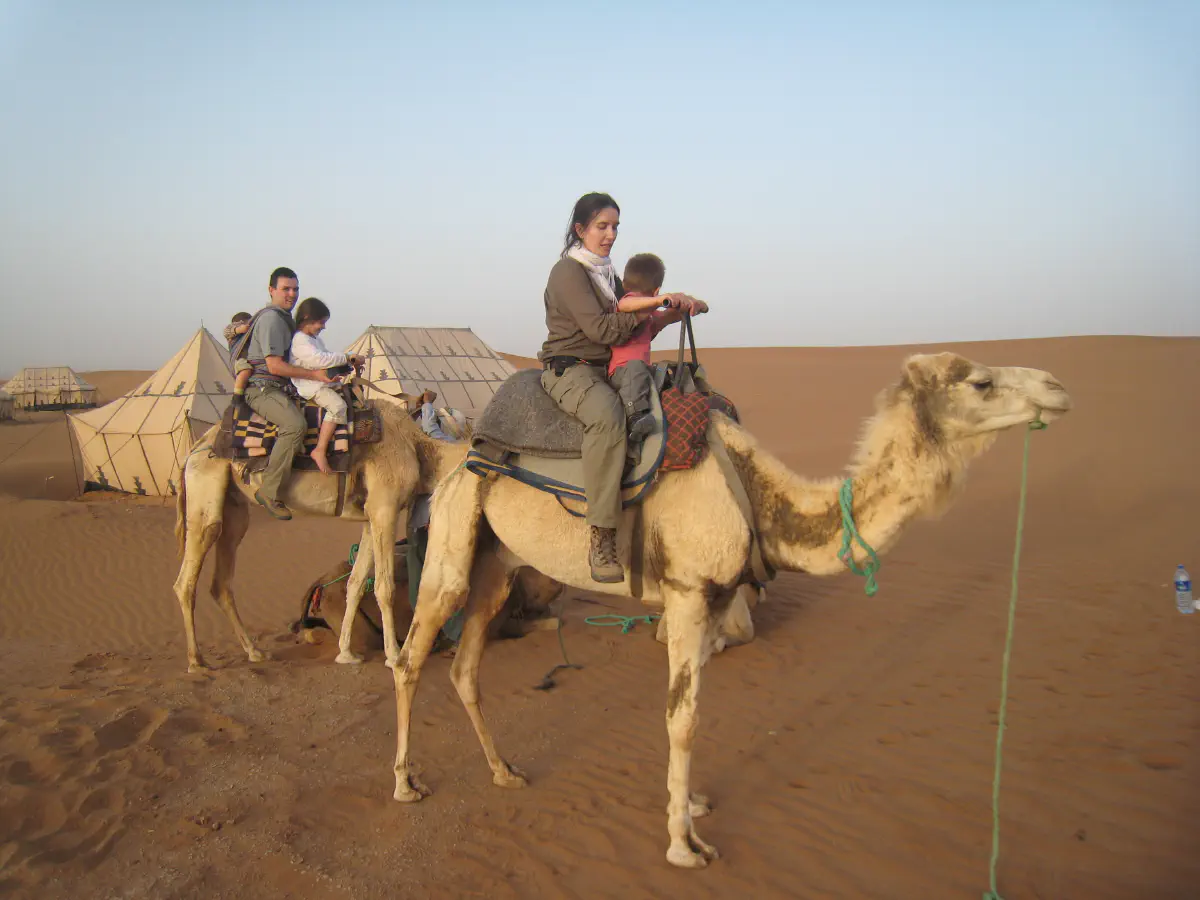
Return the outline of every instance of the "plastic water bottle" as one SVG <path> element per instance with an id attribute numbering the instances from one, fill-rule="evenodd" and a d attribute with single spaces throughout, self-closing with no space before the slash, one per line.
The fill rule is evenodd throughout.
<path id="1" fill-rule="evenodd" d="M 1193 602 L 1190 576 L 1183 565 L 1178 565 L 1175 575 L 1175 591 L 1178 612 L 1182 614 L 1192 614 L 1195 610 Z"/>

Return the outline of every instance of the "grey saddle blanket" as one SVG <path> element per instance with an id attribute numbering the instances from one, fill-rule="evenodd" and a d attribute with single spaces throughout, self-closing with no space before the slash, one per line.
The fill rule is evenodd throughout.
<path id="1" fill-rule="evenodd" d="M 485 442 L 506 451 L 555 458 L 580 458 L 584 431 L 583 425 L 578 419 L 563 412 L 542 386 L 540 379 L 542 372 L 541 368 L 518 370 L 503 382 L 474 425 L 473 443 Z"/>

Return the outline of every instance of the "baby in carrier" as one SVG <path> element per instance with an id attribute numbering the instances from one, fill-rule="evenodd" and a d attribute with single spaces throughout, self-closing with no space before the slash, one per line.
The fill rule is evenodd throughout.
<path id="1" fill-rule="evenodd" d="M 229 324 L 224 328 L 223 335 L 226 340 L 231 359 L 231 363 L 235 372 L 234 393 L 235 402 L 240 402 L 244 396 L 251 373 L 251 365 L 243 359 L 234 358 L 234 354 L 245 333 L 249 330 L 252 318 L 251 314 L 247 312 L 239 312 L 234 314 Z"/>

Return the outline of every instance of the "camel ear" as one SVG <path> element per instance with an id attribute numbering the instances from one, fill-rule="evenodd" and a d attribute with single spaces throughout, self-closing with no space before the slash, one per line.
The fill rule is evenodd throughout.
<path id="1" fill-rule="evenodd" d="M 936 357 L 926 354 L 913 354 L 906 359 L 904 365 L 904 379 L 916 390 L 928 390 L 936 387 L 938 382 L 938 374 L 936 364 Z"/>
<path id="2" fill-rule="evenodd" d="M 935 390 L 941 385 L 954 384 L 963 381 L 974 368 L 970 362 L 953 353 L 943 352 L 936 354 L 915 354 L 907 358 L 905 365 L 905 375 L 914 387 L 926 390 Z"/>

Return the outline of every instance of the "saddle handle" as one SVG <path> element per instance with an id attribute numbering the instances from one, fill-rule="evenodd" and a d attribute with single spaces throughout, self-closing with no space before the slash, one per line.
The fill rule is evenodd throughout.
<path id="1" fill-rule="evenodd" d="M 691 322 L 690 313 L 684 313 L 681 320 L 680 341 L 677 362 L 676 373 L 682 371 L 684 359 L 685 342 L 690 345 L 690 354 L 693 367 L 698 366 L 698 359 Z"/>

